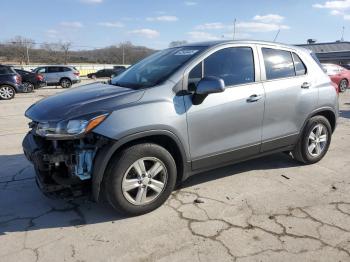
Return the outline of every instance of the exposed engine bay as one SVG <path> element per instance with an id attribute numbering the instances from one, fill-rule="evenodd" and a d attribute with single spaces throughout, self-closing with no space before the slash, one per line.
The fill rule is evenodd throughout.
<path id="1" fill-rule="evenodd" d="M 98 149 L 103 146 L 107 139 L 97 135 L 90 133 L 80 139 L 66 140 L 50 140 L 36 135 L 33 130 L 26 135 L 23 142 L 23 146 L 26 157 L 33 163 L 37 174 L 37 182 L 41 190 L 48 195 L 56 195 L 67 198 L 80 196 L 90 190 L 90 181 L 93 169 L 94 158 Z"/>

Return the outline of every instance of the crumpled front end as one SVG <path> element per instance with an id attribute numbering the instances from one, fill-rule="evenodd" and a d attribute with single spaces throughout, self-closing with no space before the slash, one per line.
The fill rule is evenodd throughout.
<path id="1" fill-rule="evenodd" d="M 94 159 L 99 148 L 101 148 L 107 139 L 93 133 L 90 133 L 80 139 L 64 140 L 49 140 L 36 134 L 32 130 L 27 134 L 22 143 L 24 152 L 27 159 L 33 163 L 36 173 L 36 180 L 39 187 L 46 195 L 53 196 L 57 196 L 63 198 L 70 198 L 84 195 L 90 191 L 91 180 L 93 168 Z"/>

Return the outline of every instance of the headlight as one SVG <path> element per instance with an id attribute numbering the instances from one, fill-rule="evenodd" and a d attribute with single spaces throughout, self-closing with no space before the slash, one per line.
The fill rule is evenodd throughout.
<path id="1" fill-rule="evenodd" d="M 87 133 L 92 130 L 105 120 L 108 114 L 104 114 L 88 119 L 75 119 L 66 121 L 62 121 L 57 123 L 39 123 L 36 128 L 35 131 L 38 135 L 54 139 L 59 139 L 72 138 L 79 137 Z"/>

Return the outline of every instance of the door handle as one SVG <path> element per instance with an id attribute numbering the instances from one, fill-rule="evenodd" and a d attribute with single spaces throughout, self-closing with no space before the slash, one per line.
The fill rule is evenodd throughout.
<path id="1" fill-rule="evenodd" d="M 256 102 L 260 100 L 263 96 L 261 95 L 253 94 L 255 95 L 251 95 L 249 98 L 248 97 L 246 101 L 249 103 L 254 102 Z"/>
<path id="2" fill-rule="evenodd" d="M 302 87 L 300 88 L 307 89 L 312 85 L 308 82 L 304 82 L 301 86 Z"/>

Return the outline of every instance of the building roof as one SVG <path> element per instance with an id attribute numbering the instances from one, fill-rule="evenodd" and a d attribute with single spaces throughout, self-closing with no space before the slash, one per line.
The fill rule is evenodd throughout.
<path id="1" fill-rule="evenodd" d="M 308 44 L 296 45 L 302 47 L 303 47 L 312 51 L 315 53 L 323 53 L 342 52 L 350 52 L 350 42 L 331 42 L 327 43 L 318 43 Z"/>

